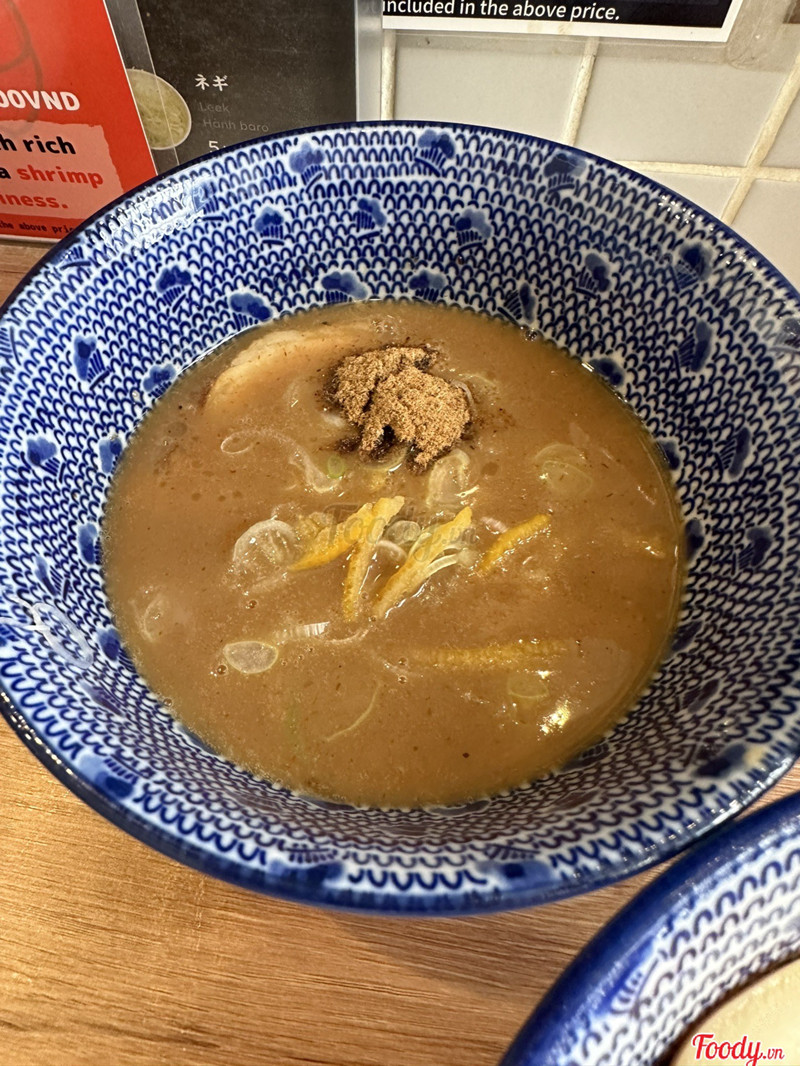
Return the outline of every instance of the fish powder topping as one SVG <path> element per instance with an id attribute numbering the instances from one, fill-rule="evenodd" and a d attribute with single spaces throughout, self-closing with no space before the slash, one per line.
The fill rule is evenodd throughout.
<path id="1" fill-rule="evenodd" d="M 472 417 L 464 390 L 430 371 L 436 355 L 428 348 L 391 346 L 358 353 L 344 358 L 334 370 L 332 396 L 350 423 L 361 429 L 360 450 L 367 455 L 375 455 L 388 443 L 396 441 L 410 446 L 414 466 L 422 471 L 461 439 Z"/>

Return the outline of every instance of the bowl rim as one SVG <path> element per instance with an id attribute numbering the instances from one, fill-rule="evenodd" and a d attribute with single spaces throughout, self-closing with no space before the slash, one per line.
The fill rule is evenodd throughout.
<path id="1" fill-rule="evenodd" d="M 0 713 L 25 745 L 58 780 L 100 815 L 130 835 L 168 857 L 221 880 L 271 896 L 342 911 L 433 917 L 496 913 L 559 901 L 621 881 L 672 857 L 695 844 L 732 819 L 764 793 L 792 767 L 800 752 L 794 752 L 754 783 L 741 787 L 726 809 L 702 826 L 694 825 L 679 836 L 672 836 L 633 859 L 626 857 L 603 863 L 590 875 L 549 884 L 509 885 L 491 897 L 457 889 L 438 894 L 393 894 L 374 889 L 354 891 L 309 883 L 297 883 L 206 852 L 199 846 L 185 842 L 121 806 L 67 767 L 43 736 L 33 730 L 0 681 Z M 88 230 L 146 191 L 218 158 L 247 151 L 259 145 L 293 141 L 316 133 L 397 130 L 433 130 L 471 135 L 481 134 L 569 153 L 617 172 L 641 188 L 693 212 L 706 230 L 723 235 L 743 250 L 770 282 L 779 286 L 800 305 L 800 291 L 760 252 L 724 222 L 694 202 L 643 173 L 595 153 L 543 137 L 491 126 L 433 120 L 371 120 L 314 125 L 258 136 L 197 157 L 158 174 L 110 201 L 46 251 L 0 304 L 0 322 L 28 286 Z"/>
<path id="2" fill-rule="evenodd" d="M 550 1066 L 558 1061 L 553 1055 L 564 1052 L 562 1042 L 566 1021 L 589 1011 L 589 1023 L 601 1020 L 607 1012 L 596 1004 L 596 989 L 609 973 L 624 974 L 632 964 L 636 964 L 637 948 L 660 927 L 666 926 L 672 915 L 694 908 L 703 898 L 710 879 L 718 880 L 742 861 L 742 854 L 758 846 L 767 848 L 772 837 L 787 829 L 800 844 L 800 791 L 781 798 L 746 816 L 718 829 L 700 841 L 640 891 L 602 927 L 565 969 L 521 1027 L 499 1066 Z"/>
<path id="3" fill-rule="evenodd" d="M 311 125 L 258 136 L 200 155 L 157 174 L 115 197 L 88 217 L 64 237 L 52 244 L 43 255 L 27 272 L 0 304 L 0 319 L 8 311 L 15 300 L 35 276 L 94 224 L 131 198 L 169 178 L 181 175 L 197 165 L 262 144 L 324 132 L 366 129 L 431 129 L 500 135 L 504 138 L 537 144 L 565 151 L 612 168 L 692 209 L 704 223 L 732 238 L 753 256 L 766 276 L 781 283 L 800 301 L 800 287 L 795 285 L 767 257 L 731 226 L 685 195 L 662 184 L 643 172 L 594 152 L 548 138 L 494 126 L 430 119 L 370 119 L 364 120 Z"/>

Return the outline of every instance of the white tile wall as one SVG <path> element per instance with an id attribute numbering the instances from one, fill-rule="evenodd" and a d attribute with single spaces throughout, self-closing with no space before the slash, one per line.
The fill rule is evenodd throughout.
<path id="1" fill-rule="evenodd" d="M 643 166 L 635 168 L 656 181 L 692 201 L 717 216 L 721 215 L 737 183 L 737 179 L 735 175 L 723 176 L 707 174 L 688 173 L 684 171 L 661 171 Z"/>
<path id="2" fill-rule="evenodd" d="M 660 161 L 744 165 L 785 77 L 785 72 L 736 69 L 723 62 L 695 62 L 684 59 L 678 45 L 672 57 L 650 58 L 647 44 L 607 45 L 601 41 L 577 142 L 578 146 L 610 158 Z M 716 57 L 722 57 L 714 45 Z"/>
<path id="3" fill-rule="evenodd" d="M 800 288 L 800 27 L 783 24 L 789 0 L 747 0 L 727 45 L 709 45 L 581 39 L 539 35 L 417 34 L 386 35 L 384 54 L 384 117 L 461 121 L 508 128 L 574 144 L 626 163 L 716 214 L 744 234 Z"/>
<path id="4" fill-rule="evenodd" d="M 795 100 L 778 133 L 775 141 L 765 160 L 766 165 L 780 167 L 800 168 L 800 96 Z"/>
<path id="5" fill-rule="evenodd" d="M 573 87 L 583 51 L 583 43 L 575 40 L 541 38 L 531 40 L 499 35 L 485 37 L 471 36 L 400 34 L 397 39 L 395 105 L 394 117 L 401 119 L 436 119 L 494 126 L 560 140 L 570 106 Z"/>
<path id="6" fill-rule="evenodd" d="M 800 289 L 800 182 L 756 180 L 736 218 L 735 228 L 782 271 L 796 287 Z"/>

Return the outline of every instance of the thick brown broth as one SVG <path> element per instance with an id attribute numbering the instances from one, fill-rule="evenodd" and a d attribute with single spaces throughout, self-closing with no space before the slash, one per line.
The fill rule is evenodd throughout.
<path id="1" fill-rule="evenodd" d="M 681 517 L 664 465 L 637 418 L 592 372 L 553 346 L 512 326 L 470 312 L 415 304 L 367 303 L 307 312 L 263 329 L 279 338 L 266 357 L 225 392 L 213 383 L 256 333 L 201 361 L 172 386 L 132 438 L 111 488 L 103 539 L 106 586 L 123 639 L 143 676 L 192 730 L 235 763 L 303 792 L 360 804 L 413 806 L 461 802 L 516 786 L 558 766 L 605 733 L 633 704 L 657 667 L 676 618 L 682 580 Z M 465 440 L 421 475 L 392 455 L 378 463 L 336 449 L 348 429 L 322 397 L 331 366 L 348 353 L 389 344 L 427 344 L 440 353 L 435 372 L 468 387 L 476 416 Z M 367 502 L 400 495 L 405 501 L 375 550 L 353 622 L 342 617 L 346 556 L 310 569 L 290 570 L 304 548 L 293 532 L 314 512 L 342 521 Z M 371 618 L 380 590 L 401 564 L 415 529 L 452 518 L 469 504 L 472 526 L 450 552 L 459 561 L 436 572 L 383 617 Z M 548 525 L 487 567 L 480 562 L 506 531 L 540 514 Z M 238 645 L 260 641 L 262 673 L 240 673 Z M 266 527 L 261 539 L 240 538 L 253 524 L 273 518 L 287 525 Z"/>

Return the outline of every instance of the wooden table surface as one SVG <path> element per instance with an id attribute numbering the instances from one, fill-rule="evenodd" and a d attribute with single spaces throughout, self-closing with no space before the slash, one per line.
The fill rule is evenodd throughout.
<path id="1" fill-rule="evenodd" d="M 451 919 L 383 919 L 336 914 L 257 896 L 197 873 L 159 855 L 103 820 L 54 779 L 0 721 L 0 1062 L 5 1066 L 440 1066 L 494 1066 L 530 1010 L 590 937 L 664 866 L 586 896 L 534 909 L 486 917 Z M 0 301 L 43 252 L 44 246 L 0 243 Z M 769 794 L 764 803 L 800 789 L 800 763 Z"/>

